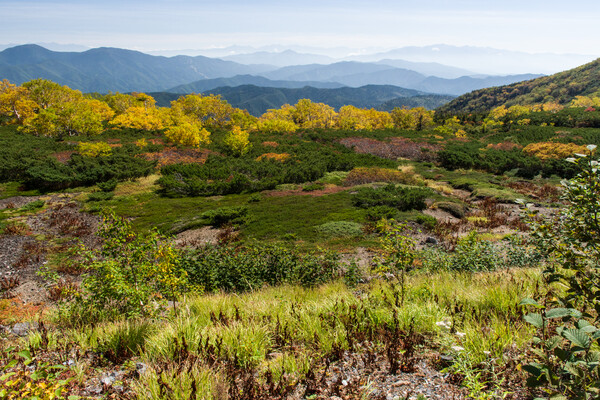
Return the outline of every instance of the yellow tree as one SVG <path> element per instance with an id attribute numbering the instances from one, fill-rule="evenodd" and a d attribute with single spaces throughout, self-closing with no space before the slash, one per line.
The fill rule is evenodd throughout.
<path id="1" fill-rule="evenodd" d="M 0 82 L 0 123 L 3 119 L 9 123 L 23 124 L 22 123 L 25 119 L 32 116 L 36 107 L 36 103 L 29 99 L 27 89 L 10 83 L 8 80 L 5 79 Z"/>
<path id="2" fill-rule="evenodd" d="M 110 93 L 102 97 L 104 101 L 117 115 L 123 114 L 127 109 L 136 105 L 136 100 L 132 95 L 124 94 L 118 92 L 116 93 Z"/>
<path id="3" fill-rule="evenodd" d="M 37 79 L 23 84 L 27 89 L 28 96 L 35 103 L 34 112 L 27 115 L 23 120 L 21 130 L 37 135 L 61 138 L 66 135 L 71 136 L 81 134 L 95 135 L 103 131 L 105 121 L 112 117 L 113 113 L 107 105 L 97 100 L 85 98 L 80 91 L 72 90 L 66 86 L 62 86 L 47 80 Z"/>
<path id="4" fill-rule="evenodd" d="M 249 140 L 249 136 L 248 132 L 243 130 L 239 126 L 234 126 L 229 134 L 225 138 L 223 143 L 227 146 L 228 149 L 233 155 L 238 157 L 243 155 L 248 152 L 251 146 Z"/>
<path id="5" fill-rule="evenodd" d="M 169 141 L 178 145 L 184 146 L 199 147 L 210 143 L 210 132 L 201 126 L 200 121 L 192 117 L 186 115 L 178 108 L 171 108 L 165 119 L 167 124 L 165 132 L 165 136 Z"/>
<path id="6" fill-rule="evenodd" d="M 410 130 L 415 129 L 416 125 L 415 115 L 411 112 L 409 108 L 405 107 L 399 108 L 401 107 L 395 107 L 390 113 L 394 125 L 397 129 L 401 129 Z"/>
<path id="7" fill-rule="evenodd" d="M 123 113 L 115 117 L 109 124 L 113 126 L 123 128 L 127 128 L 144 131 L 154 131 L 163 129 L 164 125 L 162 116 L 160 111 L 155 108 L 149 108 L 147 109 L 142 106 L 134 106 L 129 108 Z"/>
<path id="8" fill-rule="evenodd" d="M 197 118 L 202 124 L 202 126 L 210 130 L 225 129 L 231 125 L 231 119 L 236 109 L 218 95 L 212 95 L 205 96 L 198 94 L 189 94 L 171 102 L 171 108 L 178 108 L 186 115 Z"/>
<path id="9" fill-rule="evenodd" d="M 301 99 L 296 104 L 292 113 L 293 120 L 295 124 L 304 129 L 331 128 L 333 127 L 335 123 L 336 113 L 332 107 L 323 103 L 315 103 L 308 99 Z"/>
<path id="10" fill-rule="evenodd" d="M 342 107 L 341 107 L 337 116 L 337 124 L 338 128 L 345 130 L 372 130 L 372 125 L 371 127 L 370 121 L 364 109 L 361 109 L 351 105 L 347 105 Z"/>
<path id="11" fill-rule="evenodd" d="M 390 129 L 394 127 L 393 119 L 389 113 L 384 111 L 379 111 L 372 108 L 364 111 L 368 121 L 371 128 L 377 130 Z"/>

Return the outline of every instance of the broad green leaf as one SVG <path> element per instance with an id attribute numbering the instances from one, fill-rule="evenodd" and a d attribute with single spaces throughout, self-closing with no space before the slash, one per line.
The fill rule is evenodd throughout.
<path id="1" fill-rule="evenodd" d="M 542 329 L 544 325 L 543 317 L 539 314 L 529 313 L 524 318 L 525 321 L 540 329 Z"/>
<path id="2" fill-rule="evenodd" d="M 532 375 L 536 377 L 538 377 L 540 376 L 542 372 L 541 368 L 537 367 L 538 366 L 531 364 L 527 364 L 529 365 L 523 365 L 522 368 L 524 370 Z"/>
<path id="3" fill-rule="evenodd" d="M 543 308 L 543 306 L 533 299 L 529 298 L 524 298 L 519 304 L 519 306 L 529 305 L 534 306 L 538 308 Z"/>
<path id="4" fill-rule="evenodd" d="M 571 316 L 577 318 L 581 316 L 581 313 L 578 311 L 573 309 L 561 308 L 555 308 L 550 310 L 546 313 L 546 317 L 550 319 L 555 318 L 561 318 Z"/>
<path id="5" fill-rule="evenodd" d="M 575 345 L 583 348 L 584 349 L 588 349 L 590 345 L 591 341 L 588 335 L 581 331 L 577 329 L 567 329 L 563 331 L 562 335 L 571 342 Z"/>
<path id="6" fill-rule="evenodd" d="M 28 350 L 22 350 L 17 353 L 18 355 L 26 359 L 26 360 L 30 360 L 32 359 L 31 354 Z"/>
<path id="7" fill-rule="evenodd" d="M 547 349 L 552 350 L 555 348 L 562 342 L 563 338 L 559 336 L 553 336 L 553 337 L 547 340 L 546 345 Z"/>

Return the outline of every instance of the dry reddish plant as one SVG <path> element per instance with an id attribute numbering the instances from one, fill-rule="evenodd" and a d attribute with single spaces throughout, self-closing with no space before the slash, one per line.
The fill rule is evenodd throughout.
<path id="1" fill-rule="evenodd" d="M 524 147 L 518 144 L 509 141 L 505 141 L 500 143 L 494 144 L 488 144 L 487 147 L 488 149 L 492 149 L 505 151 L 509 151 L 515 149 L 521 149 Z"/>
<path id="2" fill-rule="evenodd" d="M 276 142 L 272 141 L 266 141 L 262 142 L 262 145 L 266 147 L 271 147 L 275 148 L 279 146 L 280 145 Z"/>
<path id="3" fill-rule="evenodd" d="M 439 146 L 424 142 L 414 142 L 405 138 L 392 138 L 389 143 L 380 141 L 373 139 L 352 137 L 340 140 L 341 144 L 349 148 L 353 148 L 358 153 L 375 155 L 384 158 L 392 159 L 405 158 L 422 161 L 431 161 L 435 160 L 437 152 L 440 148 Z"/>
<path id="4" fill-rule="evenodd" d="M 157 168 L 168 165 L 179 163 L 198 163 L 203 164 L 212 152 L 206 149 L 179 149 L 175 147 L 168 147 L 159 152 L 151 153 L 143 153 L 142 156 L 149 160 L 158 160 Z M 152 139 L 148 141 L 154 143 Z"/>
<path id="5" fill-rule="evenodd" d="M 265 153 L 261 155 L 255 160 L 259 161 L 266 158 L 278 161 L 283 162 L 289 158 L 291 156 L 287 153 Z"/>

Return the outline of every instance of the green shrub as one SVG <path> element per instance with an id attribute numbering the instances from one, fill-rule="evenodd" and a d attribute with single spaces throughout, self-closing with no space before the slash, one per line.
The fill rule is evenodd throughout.
<path id="1" fill-rule="evenodd" d="M 104 192 L 111 192 L 115 190 L 118 182 L 118 180 L 114 178 L 104 182 L 98 182 L 97 185 L 100 190 Z"/>
<path id="2" fill-rule="evenodd" d="M 421 225 L 425 228 L 429 230 L 433 230 L 437 224 L 437 220 L 435 217 L 428 215 L 424 214 L 420 214 L 416 216 L 415 221 Z"/>
<path id="3" fill-rule="evenodd" d="M 315 227 L 316 231 L 321 235 L 327 237 L 357 237 L 363 235 L 362 225 L 358 223 L 354 222 L 344 221 L 331 221 Z"/>
<path id="4" fill-rule="evenodd" d="M 310 192 L 311 191 L 320 190 L 324 189 L 324 184 L 319 182 L 312 182 L 314 183 L 310 183 L 303 186 L 302 191 Z"/>
<path id="5" fill-rule="evenodd" d="M 523 318 L 537 330 L 531 346 L 535 361 L 522 368 L 531 375 L 527 381 L 529 386 L 543 388 L 543 399 L 588 399 L 597 398 L 600 384 L 600 302 L 600 263 L 598 219 L 600 212 L 600 173 L 597 161 L 587 157 L 571 160 L 580 172 L 573 180 L 563 183 L 565 190 L 563 198 L 567 204 L 556 219 L 547 219 L 534 226 L 533 238 L 537 239 L 537 245 L 544 255 L 550 256 L 544 272 L 545 293 L 541 293 L 540 299 L 525 299 L 520 303 L 536 309 Z M 596 148 L 588 146 L 591 152 Z"/>
<path id="6" fill-rule="evenodd" d="M 248 214 L 248 208 L 245 206 L 237 206 L 233 207 L 222 207 L 217 209 L 211 210 L 205 212 L 200 216 L 210 225 L 219 227 L 229 223 L 242 224 L 246 222 Z"/>
<path id="7" fill-rule="evenodd" d="M 436 207 L 451 214 L 453 216 L 457 218 L 461 219 L 465 216 L 466 210 L 464 205 L 452 202 L 439 202 L 434 204 L 434 207 Z"/>
<path id="8" fill-rule="evenodd" d="M 166 238 L 162 237 L 154 230 L 146 236 L 135 234 L 129 222 L 110 213 L 103 215 L 98 234 L 102 239 L 102 245 L 97 249 L 80 248 L 82 264 L 88 272 L 84 276 L 81 287 L 82 291 L 72 298 L 66 299 L 60 304 L 58 317 L 61 323 L 69 325 L 83 325 L 109 319 L 117 319 L 156 315 L 161 312 L 165 299 L 175 299 L 190 288 L 185 270 L 181 268 L 180 254 Z"/>
<path id="9" fill-rule="evenodd" d="M 218 247 L 209 246 L 196 250 L 187 252 L 183 258 L 183 264 L 190 282 L 201 287 L 210 292 L 221 290 L 238 292 L 257 289 L 265 285 L 275 285 L 284 283 L 299 284 L 306 286 L 312 286 L 327 282 L 339 276 L 341 268 L 338 256 L 330 252 L 320 254 L 300 252 L 279 246 L 248 246 L 235 248 L 226 246 Z"/>
<path id="10" fill-rule="evenodd" d="M 21 207 L 20 210 L 23 211 L 27 212 L 28 211 L 32 211 L 41 208 L 45 205 L 45 201 L 41 200 L 36 200 L 34 201 L 29 203 Z"/>
<path id="11" fill-rule="evenodd" d="M 378 221 L 382 219 L 392 219 L 396 217 L 398 213 L 398 209 L 385 205 L 375 206 L 367 209 L 366 216 L 367 220 L 372 221 Z"/>
<path id="12" fill-rule="evenodd" d="M 101 191 L 103 192 L 97 192 L 89 193 L 87 199 L 87 201 L 91 202 L 100 201 L 104 201 L 111 200 L 114 196 L 114 192 L 107 192 Z"/>
<path id="13" fill-rule="evenodd" d="M 358 207 L 365 208 L 380 206 L 386 206 L 395 208 L 401 211 L 413 210 L 421 210 L 426 208 L 425 200 L 428 195 L 431 195 L 431 191 L 428 189 L 404 187 L 397 186 L 393 184 L 388 184 L 387 186 L 378 189 L 370 188 L 360 188 L 356 194 L 352 198 L 353 205 Z"/>

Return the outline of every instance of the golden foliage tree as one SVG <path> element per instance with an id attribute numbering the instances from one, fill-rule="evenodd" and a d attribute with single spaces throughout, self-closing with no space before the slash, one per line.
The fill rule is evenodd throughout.
<path id="1" fill-rule="evenodd" d="M 14 123 L 21 124 L 27 118 L 33 116 L 36 103 L 29 99 L 27 89 L 10 83 L 8 80 L 5 79 L 0 82 L 0 123 L 3 119 L 9 123 Z"/>
<path id="2" fill-rule="evenodd" d="M 223 142 L 228 149 L 233 155 L 238 157 L 243 155 L 247 153 L 251 147 L 249 139 L 249 132 L 242 130 L 239 126 L 234 126 L 229 134 L 225 138 Z"/>
<path id="3" fill-rule="evenodd" d="M 210 130 L 225 129 L 231 126 L 231 120 L 233 115 L 236 111 L 240 111 L 231 106 L 228 102 L 224 100 L 218 95 L 212 95 L 205 96 L 198 94 L 189 94 L 171 102 L 171 109 L 178 109 L 184 114 L 197 119 L 202 123 L 202 126 Z"/>

